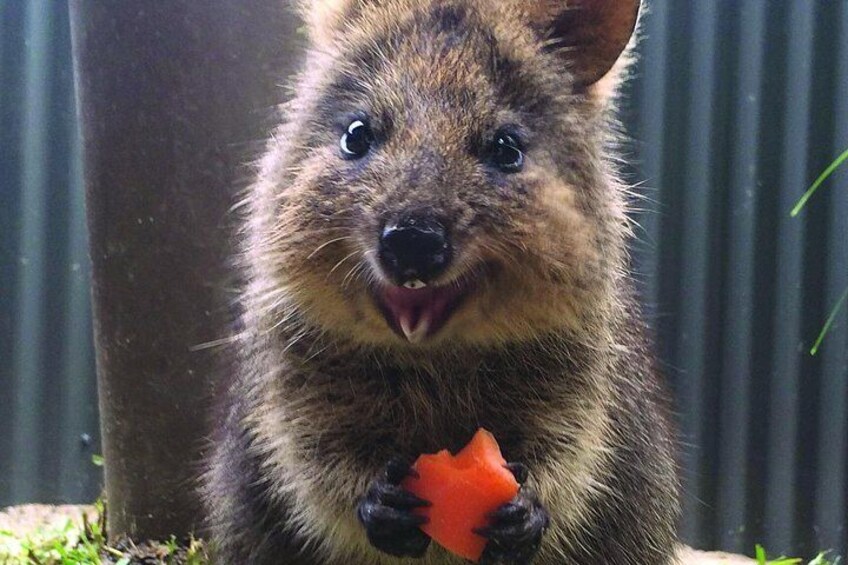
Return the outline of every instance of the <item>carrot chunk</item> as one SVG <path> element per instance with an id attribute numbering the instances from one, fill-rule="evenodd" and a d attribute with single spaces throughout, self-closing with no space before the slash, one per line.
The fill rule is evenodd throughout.
<path id="1" fill-rule="evenodd" d="M 404 488 L 421 498 L 430 502 L 431 506 L 416 510 L 429 518 L 429 522 L 422 526 L 422 530 L 440 545 L 457 555 L 476 562 L 482 556 L 487 540 L 472 531 L 487 525 L 487 515 L 512 499 L 518 494 L 519 486 L 512 473 L 505 468 L 506 462 L 493 435 L 481 427 L 467 445 L 454 457 L 446 449 L 434 454 L 421 455 L 412 467 L 420 477 L 408 477 L 403 483 Z"/>

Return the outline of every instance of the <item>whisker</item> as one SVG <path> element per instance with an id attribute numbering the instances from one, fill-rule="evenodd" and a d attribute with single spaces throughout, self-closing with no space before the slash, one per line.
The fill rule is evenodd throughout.
<path id="1" fill-rule="evenodd" d="M 360 251 L 356 250 L 346 256 L 342 259 L 328 272 L 327 277 L 328 277 L 334 273 L 342 264 L 355 255 Z"/>
<path id="2" fill-rule="evenodd" d="M 330 245 L 339 242 L 351 239 L 353 239 L 349 236 L 342 236 L 328 241 L 324 243 L 319 246 L 311 253 L 307 256 L 307 260 L 311 259 L 318 253 Z"/>
<path id="3" fill-rule="evenodd" d="M 367 262 L 362 259 L 360 259 L 348 272 L 345 276 L 342 282 L 342 288 L 346 288 L 362 271 L 367 266 Z"/>
<path id="4" fill-rule="evenodd" d="M 230 345 L 239 341 L 244 337 L 244 332 L 237 334 L 188 347 L 190 352 L 197 352 L 215 348 L 218 347 Z"/>

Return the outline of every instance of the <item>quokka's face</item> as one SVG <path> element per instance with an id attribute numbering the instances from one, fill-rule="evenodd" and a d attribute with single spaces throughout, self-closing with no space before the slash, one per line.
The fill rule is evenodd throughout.
<path id="1" fill-rule="evenodd" d="M 319 3 L 312 7 L 314 47 L 287 122 L 274 138 L 253 196 L 248 259 L 255 270 L 254 293 L 281 323 L 286 313 L 273 310 L 280 294 L 312 323 L 329 332 L 340 332 L 361 342 L 407 348 L 493 343 L 523 339 L 557 329 L 580 331 L 604 301 L 622 265 L 623 203 L 601 157 L 605 125 L 597 79 L 608 71 L 624 47 L 634 26 L 639 2 L 588 2 L 584 23 L 572 14 L 562 23 L 564 2 L 517 3 L 510 0 L 352 0 Z M 625 17 L 608 5 L 630 5 L 613 56 L 601 57 L 587 48 L 582 60 L 566 60 L 585 46 L 569 49 L 569 38 L 586 43 L 591 30 L 606 43 L 601 18 Z M 558 25 L 568 25 L 570 35 L 555 33 Z"/>

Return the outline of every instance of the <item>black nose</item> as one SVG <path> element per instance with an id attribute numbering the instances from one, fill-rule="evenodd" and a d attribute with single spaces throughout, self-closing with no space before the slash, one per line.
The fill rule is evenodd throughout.
<path id="1" fill-rule="evenodd" d="M 387 273 L 399 284 L 417 280 L 428 282 L 436 277 L 446 269 L 451 259 L 451 247 L 444 227 L 436 220 L 411 216 L 407 216 L 398 223 L 390 223 L 384 229 L 381 236 L 379 253 L 380 261 Z"/>

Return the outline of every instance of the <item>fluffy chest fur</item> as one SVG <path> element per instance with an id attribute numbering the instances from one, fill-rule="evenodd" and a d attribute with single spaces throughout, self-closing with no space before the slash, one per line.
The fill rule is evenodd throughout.
<path id="1" fill-rule="evenodd" d="M 343 560 L 351 548 L 375 562 L 387 559 L 366 545 L 352 509 L 388 459 L 399 456 L 412 460 L 419 454 L 446 448 L 456 451 L 465 444 L 478 427 L 484 426 L 495 434 L 507 459 L 521 461 L 534 470 L 534 482 L 555 490 L 549 497 L 564 500 L 556 531 L 565 531 L 581 520 L 592 495 L 604 489 L 602 468 L 609 463 L 609 412 L 618 400 L 610 384 L 595 378 L 609 359 L 588 351 L 565 351 L 558 337 L 513 350 L 484 352 L 464 357 L 448 356 L 436 363 L 403 365 L 404 360 L 383 358 L 373 353 L 330 352 L 302 357 L 315 347 L 294 347 L 256 386 L 247 424 L 255 433 L 252 449 L 264 463 L 268 492 L 293 508 L 301 508 L 288 525 L 318 547 L 324 558 Z M 438 549 L 433 551 L 434 564 L 450 558 Z"/>

